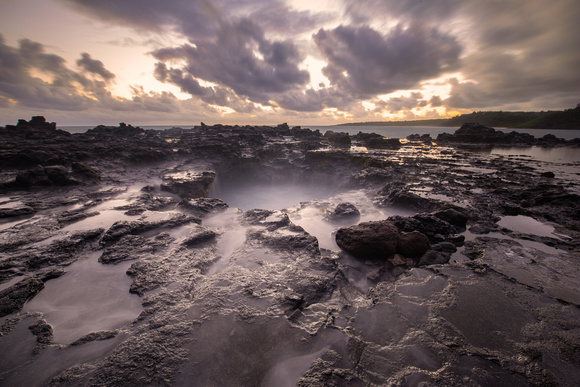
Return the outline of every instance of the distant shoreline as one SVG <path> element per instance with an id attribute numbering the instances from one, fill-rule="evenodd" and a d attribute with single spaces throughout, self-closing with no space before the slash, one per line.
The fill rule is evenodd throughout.
<path id="1" fill-rule="evenodd" d="M 467 122 L 475 122 L 489 127 L 500 128 L 539 129 L 555 129 L 576 130 L 580 129 L 580 103 L 576 108 L 559 111 L 523 112 L 489 111 L 481 111 L 464 114 L 448 119 L 435 119 L 400 121 L 381 121 L 359 122 L 347 123 L 331 125 L 336 127 L 347 126 L 417 126 L 458 127 Z"/>

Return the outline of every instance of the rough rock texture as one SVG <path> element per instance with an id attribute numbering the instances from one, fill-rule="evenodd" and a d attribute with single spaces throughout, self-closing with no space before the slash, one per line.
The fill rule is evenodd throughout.
<path id="1" fill-rule="evenodd" d="M 544 162 L 532 157 L 471 151 L 496 144 L 524 146 L 529 137 L 466 126 L 450 142 L 419 135 L 409 141 L 387 140 L 381 134 L 326 134 L 284 124 L 273 127 L 204 125 L 189 129 L 145 130 L 128 125 L 100 126 L 79 135 L 63 132 L 40 116 L 0 130 L 0 269 L 0 385 L 176 385 L 334 385 L 557 386 L 580 385 L 578 356 L 580 324 L 579 298 L 580 202 L 577 162 Z M 207 195 L 209 186 L 238 193 L 257 183 L 264 190 L 285 183 L 274 195 L 294 194 L 291 182 L 309 189 L 320 183 L 334 190 L 330 195 L 301 199 L 279 211 L 256 202 L 255 209 L 244 211 L 216 198 L 189 196 Z M 579 143 L 547 136 L 527 144 L 573 149 Z M 331 221 L 326 217 L 333 212 L 355 215 Z M 93 327 L 120 316 L 125 319 L 113 325 Z M 335 245 L 342 243 L 359 254 L 354 257 Z M 100 297 L 96 306 L 82 312 L 92 297 Z M 175 182 L 175 193 L 165 190 Z"/>
<path id="2" fill-rule="evenodd" d="M 352 227 L 339 229 L 336 234 L 336 241 L 339 247 L 356 257 L 361 259 L 378 260 L 383 260 L 392 255 L 397 251 L 398 239 L 399 235 L 397 227 L 392 223 L 388 221 L 379 221 L 375 222 L 364 222 Z"/>
<path id="3" fill-rule="evenodd" d="M 228 208 L 228 204 L 217 198 L 197 198 L 195 199 L 186 199 L 180 202 L 180 207 L 184 209 L 189 212 L 193 213 L 194 215 L 202 217 L 207 215 L 225 210 Z"/>
<path id="4" fill-rule="evenodd" d="M 402 255 L 406 257 L 412 258 L 416 258 L 421 256 L 429 250 L 431 246 L 428 237 L 424 234 L 416 230 L 411 232 L 404 232 L 399 234 L 397 244 L 397 252 Z"/>
<path id="5" fill-rule="evenodd" d="M 181 172 L 166 174 L 163 178 L 164 182 L 161 186 L 162 189 L 176 194 L 185 199 L 191 199 L 207 197 L 212 184 L 216 177 L 215 172 L 209 171 L 205 171 L 201 173 Z"/>
<path id="6" fill-rule="evenodd" d="M 341 221 L 355 219 L 360 218 L 360 212 L 353 203 L 344 202 L 346 203 L 341 203 L 336 206 L 333 210 L 327 213 L 326 218 L 331 221 Z"/>

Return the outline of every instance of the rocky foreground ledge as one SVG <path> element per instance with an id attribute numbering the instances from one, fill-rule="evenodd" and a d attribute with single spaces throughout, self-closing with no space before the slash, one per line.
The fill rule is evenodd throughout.
<path id="1" fill-rule="evenodd" d="M 578 147 L 579 141 L 511 134 L 471 124 L 436 139 L 417 134 L 401 141 L 372 134 L 323 133 L 284 124 L 273 127 L 205 125 L 190 129 L 146 130 L 121 123 L 118 127 L 99 126 L 79 135 L 60 130 L 40 117 L 0 129 L 0 380 L 7 385 L 414 385 L 580 385 L 580 249 L 580 203 L 577 164 L 547 163 L 523 157 L 497 156 L 471 150 L 496 145 L 558 147 Z M 77 273 L 79 263 L 97 259 L 101 267 L 119 268 L 130 281 L 125 291 L 139 298 L 140 308 L 133 318 L 74 337 L 47 315 L 28 309 L 32 302 Z M 284 210 L 265 208 L 235 209 L 215 193 L 240 190 L 244 186 L 289 183 L 335 187 L 339 195 L 300 203 Z M 511 226 L 508 220 L 524 220 L 552 230 L 539 233 Z M 112 310 L 103 312 L 96 320 L 107 320 Z"/>

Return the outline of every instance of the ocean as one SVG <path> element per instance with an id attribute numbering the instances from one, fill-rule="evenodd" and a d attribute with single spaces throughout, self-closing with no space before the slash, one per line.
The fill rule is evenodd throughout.
<path id="1" fill-rule="evenodd" d="M 331 130 L 337 132 L 347 132 L 354 135 L 359 132 L 368 133 L 377 133 L 390 138 L 405 138 L 412 134 L 430 134 L 432 138 L 436 138 L 440 134 L 445 132 L 450 133 L 455 132 L 458 128 L 452 127 L 416 126 L 417 127 L 405 126 L 357 126 L 353 125 L 337 126 L 321 126 L 317 125 L 313 126 L 303 125 L 302 128 L 318 129 L 322 133 Z M 536 137 L 541 137 L 547 134 L 552 134 L 559 138 L 569 140 L 575 138 L 580 138 L 580 130 L 550 129 L 524 129 L 502 128 L 495 129 L 507 132 L 516 131 L 524 133 L 528 133 Z M 194 125 L 185 125 L 181 126 L 171 125 L 138 125 L 145 129 L 164 130 L 175 127 L 192 128 Z M 82 133 L 94 127 L 88 126 L 63 126 L 58 128 L 73 133 Z"/>

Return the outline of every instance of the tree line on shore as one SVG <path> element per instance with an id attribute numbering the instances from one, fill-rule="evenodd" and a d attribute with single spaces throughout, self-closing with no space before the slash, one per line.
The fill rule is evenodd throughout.
<path id="1" fill-rule="evenodd" d="M 580 103 L 575 108 L 558 111 L 525 112 L 521 111 L 478 111 L 467 114 L 463 114 L 447 119 L 437 119 L 402 121 L 381 121 L 350 123 L 341 124 L 336 126 L 341 126 L 345 125 L 352 126 L 428 126 L 459 127 L 466 122 L 476 122 L 483 125 L 491 127 L 528 128 L 549 129 L 580 129 Z"/>

